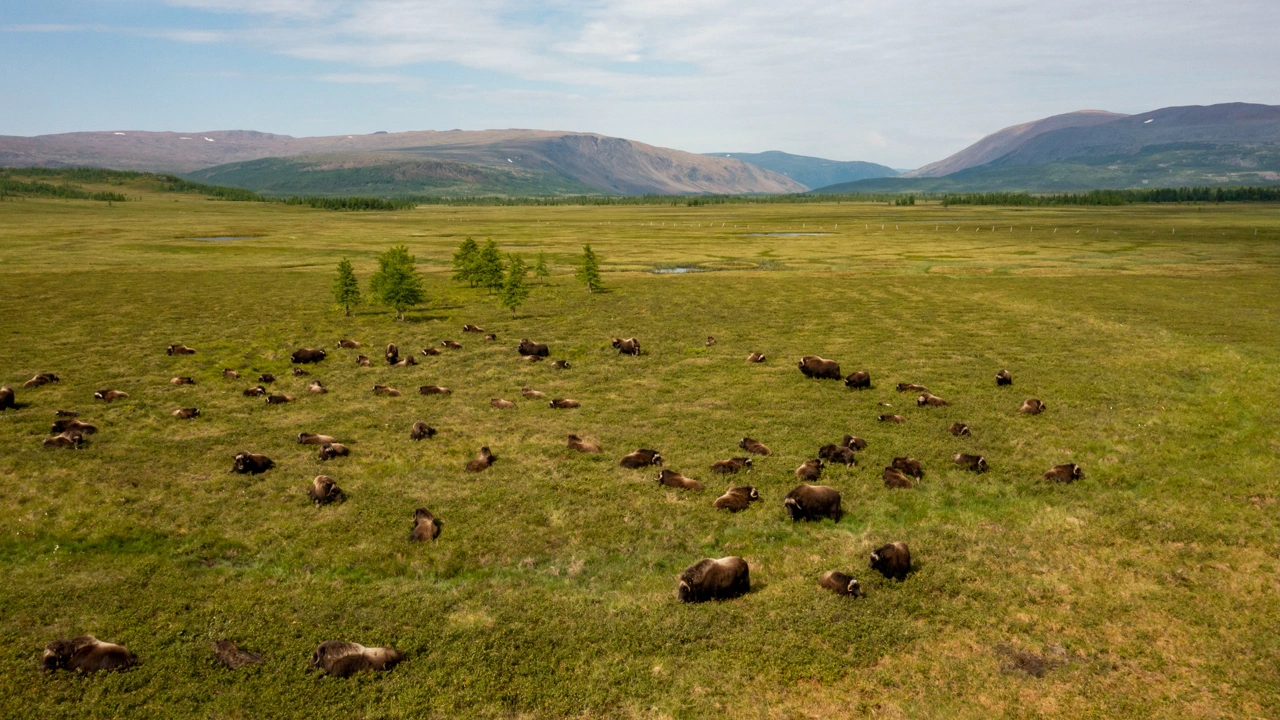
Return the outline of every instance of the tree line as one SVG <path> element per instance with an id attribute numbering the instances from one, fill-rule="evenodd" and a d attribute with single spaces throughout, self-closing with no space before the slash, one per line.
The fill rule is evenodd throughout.
<path id="1" fill-rule="evenodd" d="M 1139 203 L 1226 202 L 1280 202 L 1280 186 L 1237 186 L 1233 187 L 1197 187 L 1112 190 L 1095 190 L 1082 193 L 1036 194 L 1007 192 L 991 193 L 971 193 L 941 196 L 940 202 L 943 206 L 956 205 L 1058 206 L 1114 206 Z"/>

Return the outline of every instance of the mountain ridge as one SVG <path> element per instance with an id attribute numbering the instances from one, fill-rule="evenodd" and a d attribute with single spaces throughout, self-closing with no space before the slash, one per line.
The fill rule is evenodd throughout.
<path id="1" fill-rule="evenodd" d="M 810 188 L 864 179 L 897 176 L 898 171 L 883 165 L 862 161 L 839 161 L 809 156 L 797 155 L 780 151 L 767 151 L 759 153 L 705 153 L 710 157 L 723 157 L 736 159 L 786 176 Z"/>

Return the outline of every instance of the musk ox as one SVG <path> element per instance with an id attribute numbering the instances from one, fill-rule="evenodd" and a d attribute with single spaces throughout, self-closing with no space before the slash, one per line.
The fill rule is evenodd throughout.
<path id="1" fill-rule="evenodd" d="M 353 339 L 342 339 L 338 341 L 338 347 L 342 348 L 353 349 L 359 348 L 364 346 L 364 344 Z"/>
<path id="2" fill-rule="evenodd" d="M 307 445 L 322 445 L 335 442 L 335 438 L 331 436 L 311 433 L 302 432 L 297 435 L 297 443 Z"/>
<path id="3" fill-rule="evenodd" d="M 847 467 L 852 467 L 857 464 L 856 453 L 852 448 L 841 445 L 829 444 L 821 447 L 818 452 L 819 458 L 831 463 L 837 463 L 845 465 Z"/>
<path id="4" fill-rule="evenodd" d="M 839 365 L 836 361 L 827 360 L 817 356 L 803 356 L 799 362 L 798 366 L 803 375 L 809 378 L 840 380 L 842 376 Z"/>
<path id="5" fill-rule="evenodd" d="M 618 464 L 622 467 L 633 469 L 641 468 L 653 465 L 658 466 L 663 466 L 663 459 L 659 452 L 655 450 L 641 448 L 623 457 Z"/>
<path id="6" fill-rule="evenodd" d="M 328 504 L 344 502 L 345 498 L 343 491 L 337 485 L 333 478 L 325 475 L 315 477 L 308 491 L 308 495 L 317 507 Z"/>
<path id="7" fill-rule="evenodd" d="M 900 424 L 905 422 L 905 418 L 903 416 L 894 414 L 883 414 L 878 416 L 877 420 L 880 422 L 884 422 L 896 424 Z"/>
<path id="8" fill-rule="evenodd" d="M 420 351 L 421 355 L 426 356 L 439 356 L 443 352 L 436 348 L 432 347 L 427 347 Z"/>
<path id="9" fill-rule="evenodd" d="M 824 465 L 820 459 L 810 459 L 801 464 L 793 473 L 797 478 L 802 480 L 811 481 L 819 479 Z"/>
<path id="10" fill-rule="evenodd" d="M 868 371 L 858 371 L 845 377 L 845 385 L 853 389 L 871 389 L 871 380 Z"/>
<path id="11" fill-rule="evenodd" d="M 549 407 L 559 409 L 568 409 L 580 407 L 580 403 L 576 400 L 565 398 L 559 398 L 553 399 L 549 402 Z"/>
<path id="12" fill-rule="evenodd" d="M 413 525 L 410 537 L 410 541 L 421 542 L 435 540 L 440 534 L 443 524 L 435 518 L 431 512 L 424 508 L 419 508 L 414 511 Z"/>
<path id="13" fill-rule="evenodd" d="M 327 641 L 320 644 L 314 653 L 310 663 L 311 667 L 321 669 L 328 675 L 345 678 L 357 672 L 369 670 L 376 671 L 389 670 L 404 659 L 404 654 L 392 648 L 382 647 L 371 648 L 355 643 L 336 641 Z"/>
<path id="14" fill-rule="evenodd" d="M 918 479 L 922 479 L 924 472 L 921 463 L 916 459 L 909 457 L 895 457 L 892 462 L 892 467 L 901 471 Z"/>
<path id="15" fill-rule="evenodd" d="M 575 434 L 569 434 L 568 437 L 567 447 L 582 453 L 597 453 L 601 452 L 601 447 L 597 444 L 585 441 Z"/>
<path id="16" fill-rule="evenodd" d="M 623 339 L 619 338 L 612 338 L 611 344 L 613 348 L 617 349 L 620 354 L 629 355 L 640 355 L 640 343 L 635 337 Z"/>
<path id="17" fill-rule="evenodd" d="M 328 391 L 319 380 L 313 380 L 308 385 L 307 389 L 310 394 L 326 394 Z"/>
<path id="18" fill-rule="evenodd" d="M 424 395 L 449 395 L 452 391 L 448 388 L 436 385 L 425 385 L 419 387 L 419 394 Z"/>
<path id="19" fill-rule="evenodd" d="M 745 457 L 735 457 L 729 459 L 718 461 L 711 465 L 711 469 L 713 473 L 722 474 L 735 474 L 743 470 L 750 471 L 753 465 L 752 460 Z"/>
<path id="20" fill-rule="evenodd" d="M 176 386 L 183 385 L 194 385 L 195 383 L 194 378 L 187 376 L 182 376 L 178 377 L 175 377 L 170 380 L 171 384 Z"/>
<path id="21" fill-rule="evenodd" d="M 389 365 L 399 361 L 399 353 L 398 346 L 394 343 L 388 343 L 384 352 L 384 358 Z"/>
<path id="22" fill-rule="evenodd" d="M 235 456 L 231 472 L 239 474 L 258 474 L 263 473 L 275 466 L 275 463 L 265 455 L 242 452 Z"/>
<path id="23" fill-rule="evenodd" d="M 534 355 L 523 355 L 515 359 L 516 362 L 522 362 L 530 364 L 541 362 L 544 358 L 540 356 Z"/>
<path id="24" fill-rule="evenodd" d="M 38 373 L 29 380 L 24 383 L 24 388 L 36 388 L 51 383 L 60 381 L 59 377 L 52 373 Z"/>
<path id="25" fill-rule="evenodd" d="M 996 373 L 996 380 L 997 386 L 1012 386 L 1012 378 L 1010 372 L 1006 369 L 1002 369 Z"/>
<path id="26" fill-rule="evenodd" d="M 791 521 L 829 519 L 838 522 L 842 516 L 840 493 L 832 487 L 807 484 L 801 484 L 789 492 L 784 498 L 784 509 Z"/>
<path id="27" fill-rule="evenodd" d="M 883 478 L 885 486 L 890 488 L 912 489 L 914 484 L 908 476 L 901 471 L 891 466 L 885 466 L 883 473 Z"/>
<path id="28" fill-rule="evenodd" d="M 95 434 L 99 431 L 96 426 L 82 422 L 74 418 L 55 420 L 50 427 L 50 433 L 55 434 L 70 431 L 78 432 L 84 435 L 90 435 Z"/>
<path id="29" fill-rule="evenodd" d="M 859 451 L 865 449 L 867 445 L 866 441 L 859 437 L 845 434 L 839 444 L 843 446 L 855 451 Z"/>
<path id="30" fill-rule="evenodd" d="M 492 333 L 487 333 L 484 337 L 485 342 L 496 342 L 497 338 L 496 334 Z"/>
<path id="31" fill-rule="evenodd" d="M 259 375 L 258 380 L 261 383 L 267 384 L 274 383 L 276 378 L 272 373 L 263 373 Z"/>
<path id="32" fill-rule="evenodd" d="M 517 348 L 520 355 L 525 356 L 534 355 L 546 357 L 549 356 L 549 349 L 547 345 L 543 343 L 536 343 L 526 339 L 522 339 Z"/>
<path id="33" fill-rule="evenodd" d="M 1071 482 L 1082 479 L 1084 476 L 1082 469 L 1075 463 L 1067 463 L 1053 466 L 1051 469 L 1042 474 L 1043 479 L 1059 482 Z"/>
<path id="34" fill-rule="evenodd" d="M 416 422 L 411 426 L 410 438 L 416 441 L 432 438 L 437 434 L 437 430 L 423 422 Z"/>
<path id="35" fill-rule="evenodd" d="M 857 598 L 863 596 L 859 581 L 853 577 L 844 573 L 835 570 L 824 573 L 819 580 L 819 585 L 839 595 Z"/>
<path id="36" fill-rule="evenodd" d="M 447 349 L 454 350 L 458 350 L 462 349 L 462 345 L 454 341 L 450 340 L 445 340 L 440 344 Z"/>
<path id="37" fill-rule="evenodd" d="M 922 407 L 931 407 L 946 406 L 950 404 L 947 401 L 941 398 L 926 392 L 917 397 L 917 406 Z"/>
<path id="38" fill-rule="evenodd" d="M 966 436 L 971 436 L 970 427 L 966 424 L 958 422 L 953 422 L 949 428 L 949 432 L 955 437 Z"/>
<path id="39" fill-rule="evenodd" d="M 357 356 L 356 360 L 356 364 L 361 367 L 367 367 L 371 366 L 371 359 L 367 356 L 362 354 Z"/>
<path id="40" fill-rule="evenodd" d="M 263 656 L 243 650 L 237 647 L 233 641 L 226 639 L 216 641 L 214 648 L 214 653 L 217 659 L 228 669 L 235 670 L 248 665 L 263 663 Z"/>
<path id="41" fill-rule="evenodd" d="M 339 443 L 331 443 L 322 444 L 318 453 L 318 456 L 321 461 L 326 461 L 338 457 L 344 457 L 349 455 L 349 450 L 346 446 Z"/>
<path id="42" fill-rule="evenodd" d="M 743 437 L 739 443 L 739 447 L 750 453 L 764 456 L 768 456 L 772 454 L 771 450 L 762 443 L 748 437 Z"/>
<path id="43" fill-rule="evenodd" d="M 309 376 L 310 372 L 300 367 L 294 366 L 291 371 L 293 376 L 298 377 L 305 376 Z"/>
<path id="44" fill-rule="evenodd" d="M 466 472 L 480 472 L 490 467 L 497 458 L 491 452 L 489 447 L 484 446 L 477 457 L 468 462 L 465 468 Z"/>
<path id="45" fill-rule="evenodd" d="M 229 368 L 224 368 L 222 374 L 225 379 L 238 379 L 240 376 L 238 372 Z"/>
<path id="46" fill-rule="evenodd" d="M 191 355 L 196 353 L 196 350 L 183 344 L 174 344 L 168 346 L 166 350 L 166 354 L 171 356 L 180 355 Z"/>
<path id="47" fill-rule="evenodd" d="M 112 389 L 104 389 L 94 393 L 94 398 L 109 403 L 113 402 L 118 399 L 125 399 L 129 397 L 129 394 L 125 392 Z"/>
<path id="48" fill-rule="evenodd" d="M 417 361 L 411 356 L 406 356 L 405 358 L 396 362 L 391 364 L 391 367 L 400 367 L 417 366 Z"/>
<path id="49" fill-rule="evenodd" d="M 746 593 L 750 588 L 749 569 L 747 563 L 740 557 L 732 556 L 718 559 L 703 559 L 685 569 L 679 576 L 677 596 L 681 602 L 691 603 L 734 598 Z"/>
<path id="50" fill-rule="evenodd" d="M 464 324 L 461 330 L 465 333 L 484 333 L 485 329 L 475 325 L 469 324 Z"/>
<path id="51" fill-rule="evenodd" d="M 54 415 L 58 417 L 65 417 L 70 418 L 77 417 L 81 414 L 78 411 L 74 411 L 62 409 L 57 409 L 59 410 L 55 410 Z"/>
<path id="52" fill-rule="evenodd" d="M 84 635 L 73 638 L 56 640 L 46 645 L 42 657 L 42 667 L 44 671 L 50 672 L 61 669 L 84 673 L 103 671 L 115 671 L 128 669 L 138 663 L 137 658 L 122 645 L 100 641 L 91 635 Z"/>
<path id="53" fill-rule="evenodd" d="M 43 440 L 43 447 L 59 447 L 74 448 L 78 449 L 83 443 L 83 437 L 81 433 L 73 430 L 68 430 L 54 437 Z"/>
<path id="54" fill-rule="evenodd" d="M 1026 399 L 1018 412 L 1022 414 L 1037 415 L 1047 409 L 1047 406 L 1039 400 L 1034 398 Z"/>
<path id="55" fill-rule="evenodd" d="M 760 500 L 760 496 L 756 488 L 749 486 L 736 486 L 730 488 L 713 502 L 714 508 L 737 512 L 747 509 L 751 503 Z"/>
<path id="56" fill-rule="evenodd" d="M 277 404 L 283 404 L 295 401 L 294 397 L 286 395 L 270 395 L 265 399 L 265 403 L 270 405 Z"/>
<path id="57" fill-rule="evenodd" d="M 765 354 L 757 352 L 751 352 L 747 358 L 747 362 L 752 363 L 762 363 L 766 362 L 766 358 Z"/>
<path id="58" fill-rule="evenodd" d="M 911 570 L 911 559 L 910 552 L 906 544 L 901 542 L 893 542 L 879 547 L 870 554 L 870 567 L 878 571 L 886 578 L 891 579 L 904 580 Z"/>
<path id="59" fill-rule="evenodd" d="M 377 384 L 372 387 L 372 392 L 377 395 L 388 397 L 401 397 L 402 393 L 393 387 Z"/>
<path id="60" fill-rule="evenodd" d="M 897 392 L 913 392 L 926 393 L 930 390 L 925 386 L 920 384 L 908 383 L 900 383 L 896 386 Z"/>
<path id="61" fill-rule="evenodd" d="M 499 398 L 491 398 L 490 402 L 490 406 L 498 409 L 512 409 L 516 407 L 515 403 Z"/>
<path id="62" fill-rule="evenodd" d="M 315 348 L 301 348 L 292 353 L 291 358 L 291 362 L 296 364 L 317 363 L 322 361 L 326 358 L 327 354 L 326 350 Z"/>
<path id="63" fill-rule="evenodd" d="M 705 342 L 705 346 L 708 347 L 712 346 L 716 344 L 716 339 L 712 336 L 708 336 Z"/>
<path id="64" fill-rule="evenodd" d="M 953 462 L 959 466 L 971 471 L 979 473 L 985 472 L 989 469 L 984 456 L 964 453 L 957 453 L 952 456 Z"/>
<path id="65" fill-rule="evenodd" d="M 658 484 L 669 487 L 686 490 L 701 491 L 705 489 L 702 483 L 684 476 L 680 473 L 669 469 L 663 469 L 655 479 Z"/>
<path id="66" fill-rule="evenodd" d="M 570 369 L 570 365 L 569 361 L 565 360 L 556 360 L 552 362 L 552 367 L 558 369 L 565 370 Z"/>
<path id="67" fill-rule="evenodd" d="M 523 397 L 531 399 L 538 399 L 548 397 L 545 393 L 531 389 L 532 388 L 526 386 L 522 388 L 521 393 Z"/>
<path id="68" fill-rule="evenodd" d="M 266 388 L 260 385 L 243 390 L 243 395 L 247 397 L 258 397 L 265 396 L 267 392 Z"/>
<path id="69" fill-rule="evenodd" d="M 178 419 L 186 420 L 189 419 L 194 419 L 200 415 L 199 409 L 194 407 L 188 408 L 180 408 L 172 411 L 171 415 Z"/>

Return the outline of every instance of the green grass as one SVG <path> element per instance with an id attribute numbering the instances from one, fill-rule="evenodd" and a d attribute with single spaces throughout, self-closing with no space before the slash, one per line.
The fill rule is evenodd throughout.
<path id="1" fill-rule="evenodd" d="M 1276 591 L 1280 242 L 1274 206 L 1132 206 L 1117 208 L 892 207 L 858 204 L 673 207 L 446 207 L 384 213 L 347 213 L 150 194 L 127 204 L 42 200 L 0 203 L 0 381 L 16 386 L 22 409 L 0 413 L 0 717 L 841 717 L 1274 717 L 1280 713 L 1280 611 Z M 403 242 L 418 257 L 432 301 L 399 324 L 388 309 L 364 308 L 345 319 L 327 295 L 337 260 L 348 256 L 366 281 L 381 250 Z M 513 321 L 494 298 L 448 281 L 450 252 L 469 234 L 530 258 L 544 250 L 557 272 Z M 869 440 L 857 469 L 830 468 L 822 480 L 844 493 L 845 519 L 792 525 L 779 506 L 798 463 L 848 431 Z M 38 672 L 39 651 L 48 640 L 86 632 L 127 645 L 144 663 L 126 674 L 82 678 Z M 686 607 L 675 601 L 674 575 L 697 558 L 741 554 L 752 566 L 753 592 L 735 601 Z M 410 658 L 388 674 L 326 680 L 305 667 L 313 648 L 327 638 L 397 646 Z M 735 516 L 710 507 L 727 483 L 707 470 L 749 434 L 775 449 L 740 481 L 758 486 L 765 501 Z M 413 350 L 451 337 L 466 346 L 406 369 L 356 367 L 340 336 Z M 656 487 L 653 472 L 618 469 L 616 458 L 643 445 L 709 488 L 697 495 Z M 41 448 L 54 408 L 77 409 L 102 429 L 81 452 Z M 862 393 L 800 376 L 794 361 L 811 352 L 872 373 L 874 389 Z M 892 539 L 909 543 L 918 569 L 905 583 L 886 582 L 866 569 L 868 551 Z M 332 392 L 310 397 L 288 371 L 291 350 L 320 344 L 332 354 L 312 371 Z M 572 261 L 586 241 L 602 256 L 608 293 L 589 296 L 572 281 Z M 919 490 L 888 492 L 878 476 L 891 457 L 920 457 L 928 474 Z M 266 656 L 266 665 L 233 673 L 214 663 L 211 642 L 224 636 Z M 292 438 L 299 430 L 334 434 L 353 454 L 324 465 Z M 858 575 L 868 597 L 852 602 L 819 590 L 817 576 L 832 568 Z M 572 370 L 513 362 L 519 337 L 547 342 Z M 240 395 L 265 370 L 298 402 L 276 408 Z M 434 545 L 409 544 L 411 512 L 426 505 L 445 523 Z M 349 501 L 316 510 L 304 488 L 319 472 L 335 477 Z M 237 450 L 268 453 L 279 467 L 254 479 L 226 473 Z M 922 382 L 953 405 L 925 411 L 891 388 L 899 381 Z M 1009 670 L 1009 647 L 1058 662 L 1041 678 Z M 523 384 L 583 402 L 580 410 L 554 411 L 518 395 Z M 1047 485 L 1038 473 L 1068 460 L 1082 464 L 1087 479 L 1071 486 Z M 992 469 L 979 477 L 952 468 L 951 453 L 980 451 Z M 468 476 L 461 467 L 486 443 L 500 458 L 489 472 Z M 603 444 L 603 457 L 577 456 L 563 447 L 569 431 Z M 647 354 L 618 357 L 610 336 L 640 337 Z M 91 392 L 109 386 L 131 392 L 130 400 L 95 406 Z M 28 391 L 19 384 L 38 371 L 58 372 L 63 382 Z M 408 440 L 415 419 L 441 430 L 433 441 Z M 419 397 L 413 390 L 430 382 L 454 388 L 451 397 Z M 1029 395 L 1050 406 L 1039 418 L 1015 413 Z M 459 331 L 465 321 L 499 334 L 495 345 Z M 880 426 L 881 402 L 907 417 L 904 426 Z M 717 271 L 657 276 L 653 268 L 695 265 Z M 374 398 L 374 382 L 399 386 L 405 398 Z M 168 412 L 195 404 L 203 417 L 179 423 Z M 194 357 L 165 356 L 174 341 L 199 348 Z M 965 420 L 975 436 L 957 441 L 945 429 Z M 1013 371 L 1013 388 L 995 387 L 997 368 Z M 514 411 L 490 409 L 491 396 L 517 401 Z M 749 236 L 757 232 L 824 232 L 823 236 Z M 194 375 L 195 387 L 171 387 L 173 375 Z M 758 349 L 770 362 L 748 366 L 743 357 Z M 184 238 L 255 236 L 225 243 Z"/>

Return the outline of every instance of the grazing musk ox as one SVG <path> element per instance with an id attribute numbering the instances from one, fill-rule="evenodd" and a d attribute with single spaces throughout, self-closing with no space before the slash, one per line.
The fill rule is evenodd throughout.
<path id="1" fill-rule="evenodd" d="M 432 513 L 425 508 L 417 508 L 414 513 L 414 524 L 411 531 L 410 540 L 414 542 L 421 542 L 435 540 L 441 534 L 442 523 L 434 517 Z"/>
<path id="2" fill-rule="evenodd" d="M 640 343 L 635 337 L 623 339 L 621 338 L 612 338 L 611 343 L 612 347 L 618 350 L 620 354 L 627 355 L 639 355 L 641 350 Z"/>
<path id="3" fill-rule="evenodd" d="M 989 469 L 984 456 L 964 453 L 957 453 L 952 456 L 953 462 L 959 466 L 971 471 L 978 473 L 983 473 Z"/>
<path id="4" fill-rule="evenodd" d="M 789 492 L 784 498 L 784 509 L 792 521 L 807 521 L 828 518 L 838 522 L 842 516 L 840 493 L 832 487 L 807 484 L 801 484 Z"/>
<path id="5" fill-rule="evenodd" d="M 122 645 L 100 641 L 91 635 L 83 635 L 76 638 L 56 640 L 47 644 L 42 655 L 42 669 L 47 672 L 63 669 L 83 673 L 124 670 L 137 664 L 137 658 Z"/>
<path id="6" fill-rule="evenodd" d="M 845 377 L 845 386 L 855 389 L 871 389 L 871 380 L 868 371 L 858 371 Z"/>
<path id="7" fill-rule="evenodd" d="M 878 571 L 886 578 L 891 579 L 904 580 L 911 570 L 911 559 L 910 552 L 906 544 L 902 542 L 894 542 L 881 546 L 870 554 L 870 567 Z"/>
<path id="8" fill-rule="evenodd" d="M 336 641 L 327 641 L 320 644 L 314 653 L 310 663 L 311 667 L 325 670 L 325 674 L 345 678 L 361 671 L 378 671 L 389 670 L 404 659 L 404 654 L 392 648 L 384 647 L 375 647 L 371 648 L 355 643 Z"/>
<path id="9" fill-rule="evenodd" d="M 842 445 L 829 444 L 821 447 L 818 452 L 818 457 L 831 463 L 838 463 L 843 464 L 847 467 L 852 467 L 857 464 L 856 453 L 852 448 Z"/>
<path id="10" fill-rule="evenodd" d="M 863 596 L 859 581 L 850 575 L 837 571 L 828 571 L 819 578 L 819 585 L 839 595 L 857 598 Z"/>
<path id="11" fill-rule="evenodd" d="M 800 371 L 808 378 L 840 380 L 842 376 L 839 364 L 835 361 L 825 359 L 818 356 L 803 356 L 798 364 Z"/>
<path id="12" fill-rule="evenodd" d="M 718 559 L 703 559 L 692 565 L 682 572 L 678 578 L 677 596 L 681 602 L 692 603 L 735 598 L 750 590 L 749 567 L 741 557 L 731 556 Z"/>
<path id="13" fill-rule="evenodd" d="M 547 345 L 543 343 L 536 343 L 526 339 L 522 339 L 517 348 L 520 355 L 525 356 L 535 355 L 545 357 L 549 356 L 549 349 Z"/>
<path id="14" fill-rule="evenodd" d="M 228 639 L 220 639 L 215 643 L 214 650 L 215 656 L 227 669 L 235 670 L 248 665 L 263 663 L 263 656 L 238 648 L 234 642 Z"/>
<path id="15" fill-rule="evenodd" d="M 399 361 L 399 353 L 398 346 L 394 343 L 388 343 L 384 352 L 384 358 L 389 365 L 393 364 Z"/>
<path id="16" fill-rule="evenodd" d="M 322 361 L 327 357 L 327 353 L 324 349 L 310 348 L 301 348 L 292 353 L 291 358 L 291 362 L 296 364 L 317 363 Z"/>

